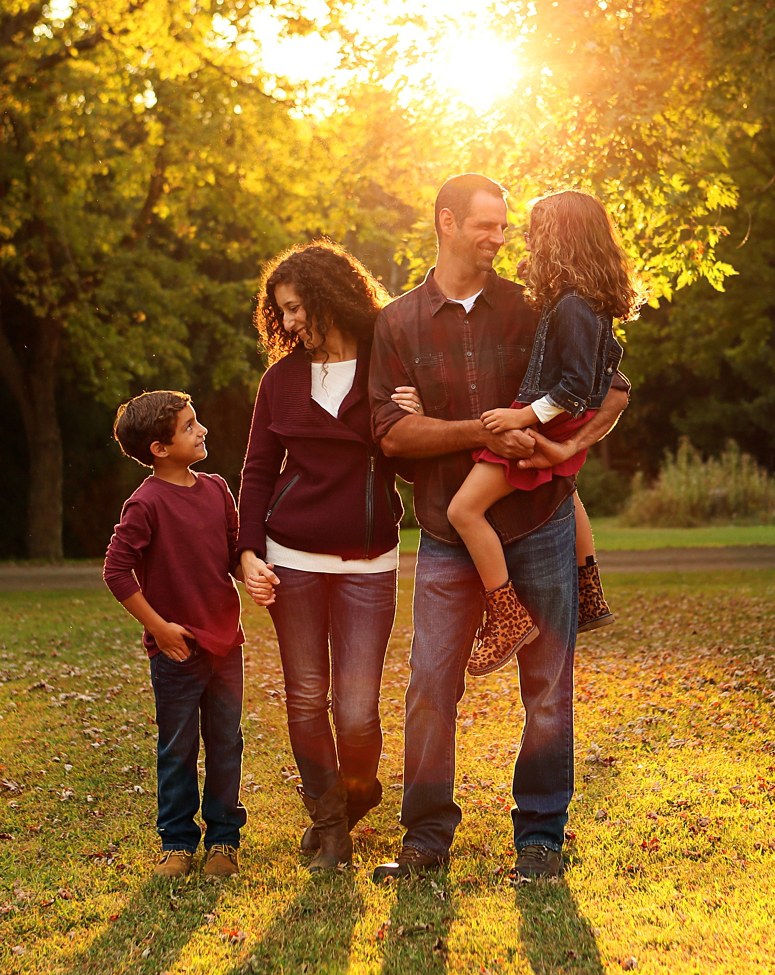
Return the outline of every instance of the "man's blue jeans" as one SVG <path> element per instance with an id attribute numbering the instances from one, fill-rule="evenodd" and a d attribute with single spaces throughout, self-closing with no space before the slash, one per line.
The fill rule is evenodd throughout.
<path id="1" fill-rule="evenodd" d="M 346 785 L 350 806 L 367 805 L 374 788 L 383 743 L 379 710 L 380 686 L 386 650 L 395 614 L 397 580 L 395 571 L 366 574 L 333 574 L 310 572 L 275 566 L 274 571 L 280 580 L 274 604 L 268 607 L 276 630 L 284 673 L 289 736 L 305 792 L 313 800 L 322 796 L 335 784 L 340 773 Z M 332 710 L 337 741 L 335 744 L 328 710 Z"/>
<path id="2" fill-rule="evenodd" d="M 578 606 L 573 499 L 565 501 L 545 527 L 504 548 L 512 585 L 540 628 L 540 636 L 518 653 L 521 696 L 525 710 L 525 721 L 513 778 L 513 816 L 515 848 L 538 843 L 558 851 L 562 848 L 568 808 L 573 790 L 573 665 Z M 484 604 L 481 582 L 466 549 L 441 543 L 422 533 L 418 556 L 414 594 L 414 636 L 411 658 L 411 675 L 406 697 L 404 793 L 401 821 L 406 830 L 404 843 L 430 856 L 446 857 L 462 813 L 454 798 L 456 709 L 465 689 L 465 670 Z"/>
<path id="3" fill-rule="evenodd" d="M 243 666 L 242 647 L 236 647 L 224 656 L 214 655 L 195 645 L 186 661 L 175 661 L 160 652 L 150 659 L 151 679 L 156 701 L 156 717 L 159 734 L 157 750 L 158 808 L 157 827 L 163 850 L 182 849 L 195 852 L 202 834 L 195 818 L 199 805 L 197 762 L 199 751 L 200 727 L 205 750 L 205 779 L 202 800 L 202 816 L 206 825 L 205 848 L 221 843 L 239 848 L 239 831 L 246 821 L 246 811 L 239 798 L 243 744 L 241 717 L 243 693 Z"/>

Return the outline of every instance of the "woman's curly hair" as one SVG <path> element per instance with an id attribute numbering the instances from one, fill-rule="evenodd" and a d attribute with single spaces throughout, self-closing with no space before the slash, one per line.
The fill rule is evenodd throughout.
<path id="1" fill-rule="evenodd" d="M 335 242 L 324 238 L 307 245 L 297 245 L 281 253 L 264 268 L 254 319 L 260 342 L 270 365 L 301 342 L 298 336 L 287 332 L 283 327 L 283 314 L 275 298 L 275 290 L 279 284 L 290 284 L 298 295 L 309 321 L 313 322 L 322 337 L 332 325 L 347 335 L 371 344 L 377 314 L 390 300 L 389 294 L 360 261 Z"/>
<path id="2" fill-rule="evenodd" d="M 623 321 L 634 319 L 645 296 L 638 285 L 630 262 L 623 250 L 616 226 L 601 202 L 589 193 L 569 190 L 550 194 L 538 200 L 532 208 L 529 233 L 531 249 L 524 277 L 527 284 L 526 297 L 533 306 L 539 308 L 546 303 L 554 304 L 564 289 L 574 287 L 596 310 Z"/>

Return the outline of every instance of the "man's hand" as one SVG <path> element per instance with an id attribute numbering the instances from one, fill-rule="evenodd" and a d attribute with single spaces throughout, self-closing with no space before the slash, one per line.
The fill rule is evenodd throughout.
<path id="1" fill-rule="evenodd" d="M 257 605 L 266 607 L 275 603 L 275 592 L 274 587 L 280 584 L 280 580 L 273 571 L 273 565 L 269 564 L 258 558 L 252 550 L 246 550 L 241 553 L 240 558 L 241 565 L 244 576 L 246 589 L 248 593 Z"/>
<path id="2" fill-rule="evenodd" d="M 494 453 L 502 457 L 509 459 L 530 458 L 534 451 L 535 442 L 537 435 L 531 430 L 508 430 L 501 433 L 493 433 L 486 431 L 485 446 Z"/>
<path id="3" fill-rule="evenodd" d="M 534 450 L 531 456 L 519 460 L 517 466 L 521 469 L 546 469 L 554 466 L 572 457 L 577 451 L 576 447 L 569 441 L 563 442 L 558 442 L 550 440 L 534 430 L 528 430 L 534 439 Z"/>
<path id="4" fill-rule="evenodd" d="M 190 656 L 191 651 L 184 638 L 195 639 L 194 634 L 179 624 L 167 622 L 154 628 L 152 633 L 159 650 L 169 658 L 179 662 L 186 660 Z"/>

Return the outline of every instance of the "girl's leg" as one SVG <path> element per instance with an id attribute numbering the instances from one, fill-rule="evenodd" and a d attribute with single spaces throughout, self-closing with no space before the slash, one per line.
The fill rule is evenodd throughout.
<path id="1" fill-rule="evenodd" d="M 509 577 L 501 542 L 495 530 L 485 518 L 486 511 L 497 501 L 513 492 L 514 488 L 506 481 L 505 470 L 502 465 L 478 461 L 450 503 L 448 510 L 448 518 L 463 540 L 474 563 L 484 586 L 488 592 L 506 584 Z"/>
<path id="2" fill-rule="evenodd" d="M 615 622 L 614 617 L 605 599 L 595 555 L 594 542 L 590 522 L 577 492 L 574 496 L 576 528 L 576 553 L 578 572 L 579 594 L 579 607 L 578 632 L 582 633 Z"/>
<path id="3" fill-rule="evenodd" d="M 590 555 L 594 561 L 595 555 L 594 541 L 590 521 L 583 504 L 576 492 L 574 496 L 576 529 L 576 544 L 577 566 L 587 565 L 587 559 Z"/>

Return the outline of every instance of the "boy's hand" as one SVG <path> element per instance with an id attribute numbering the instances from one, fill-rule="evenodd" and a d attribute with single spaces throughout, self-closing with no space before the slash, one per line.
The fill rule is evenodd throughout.
<path id="1" fill-rule="evenodd" d="M 184 638 L 188 637 L 195 640 L 194 634 L 181 625 L 174 623 L 167 623 L 154 629 L 153 635 L 159 650 L 171 659 L 180 662 L 186 660 L 190 655 L 191 651 Z"/>
<path id="2" fill-rule="evenodd" d="M 241 553 L 240 560 L 244 576 L 246 589 L 248 593 L 257 605 L 267 607 L 275 602 L 275 596 L 274 587 L 280 584 L 280 580 L 273 571 L 273 565 L 266 563 L 257 557 L 253 551 L 246 550 Z"/>
<path id="3" fill-rule="evenodd" d="M 481 420 L 486 429 L 492 433 L 501 433 L 511 430 L 521 429 L 529 425 L 532 420 L 524 415 L 524 409 L 516 409 L 498 408 L 484 412 L 481 416 Z"/>

